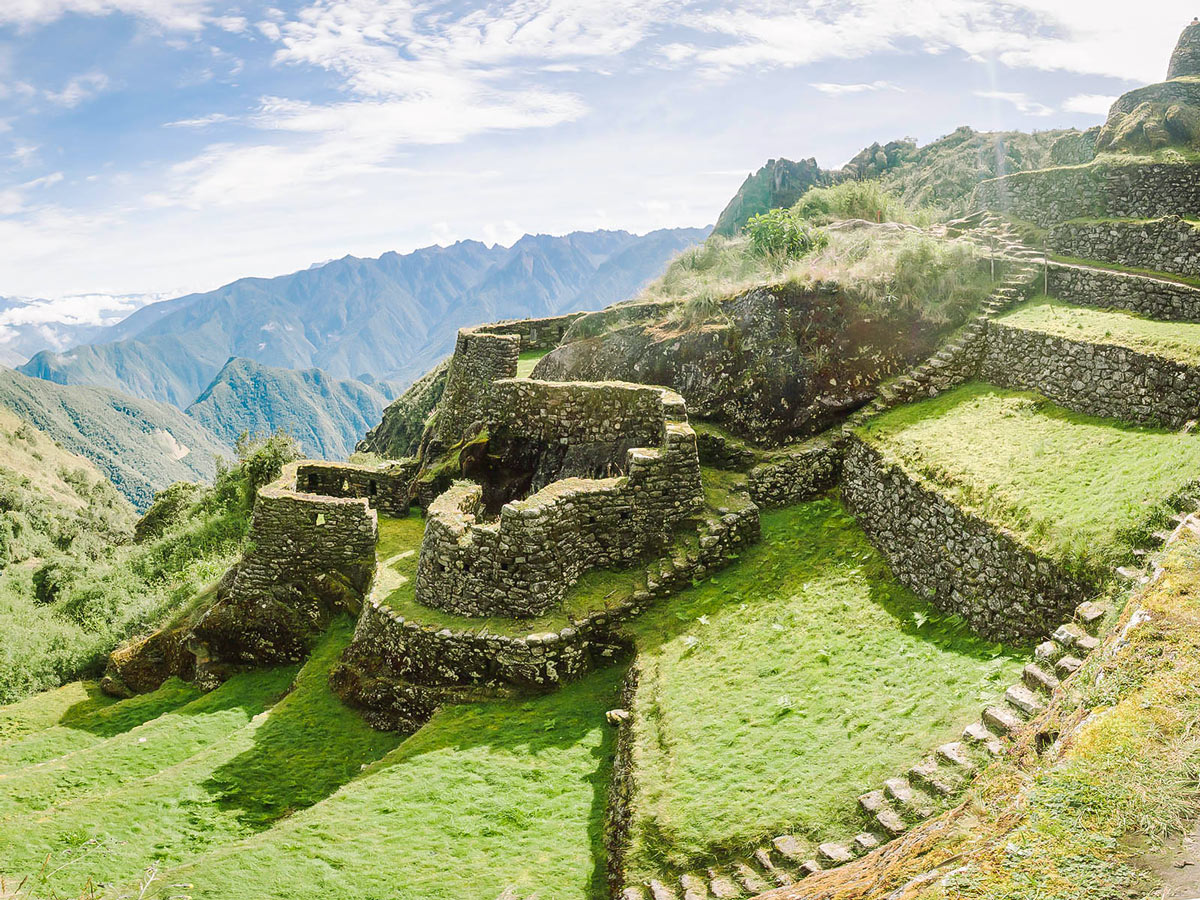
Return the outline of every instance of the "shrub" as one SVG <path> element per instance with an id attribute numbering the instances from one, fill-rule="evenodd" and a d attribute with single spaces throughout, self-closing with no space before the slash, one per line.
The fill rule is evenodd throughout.
<path id="1" fill-rule="evenodd" d="M 896 222 L 926 224 L 934 217 L 934 211 L 909 208 L 897 197 L 889 192 L 877 181 L 845 181 L 830 187 L 809 189 L 792 208 L 792 212 L 801 219 L 823 224 L 838 219 L 861 219 L 873 222 Z"/>
<path id="2" fill-rule="evenodd" d="M 744 229 L 749 238 L 753 251 L 759 255 L 783 262 L 800 258 L 827 245 L 828 238 L 825 232 L 803 221 L 790 210 L 776 209 L 753 217 L 748 221 Z"/>

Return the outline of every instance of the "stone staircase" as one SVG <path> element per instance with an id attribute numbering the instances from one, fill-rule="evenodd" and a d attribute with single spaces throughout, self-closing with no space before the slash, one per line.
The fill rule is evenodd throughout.
<path id="1" fill-rule="evenodd" d="M 946 230 L 961 231 L 967 239 L 995 253 L 997 260 L 1012 265 L 1012 269 L 1001 279 L 975 315 L 952 339 L 927 360 L 880 388 L 875 400 L 848 418 L 845 424 L 848 428 L 856 427 L 871 417 L 901 404 L 920 398 L 933 396 L 975 377 L 988 322 L 1030 296 L 1036 289 L 1044 254 L 1023 244 L 1014 229 L 998 216 L 986 213 L 949 223 Z"/>

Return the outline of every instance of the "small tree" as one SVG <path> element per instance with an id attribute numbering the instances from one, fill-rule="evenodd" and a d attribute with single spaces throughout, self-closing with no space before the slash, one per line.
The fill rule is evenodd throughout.
<path id="1" fill-rule="evenodd" d="M 750 240 L 753 250 L 760 255 L 779 261 L 798 259 L 813 251 L 824 247 L 828 242 L 828 236 L 822 229 L 811 226 L 786 209 L 780 208 L 750 218 L 744 229 Z"/>

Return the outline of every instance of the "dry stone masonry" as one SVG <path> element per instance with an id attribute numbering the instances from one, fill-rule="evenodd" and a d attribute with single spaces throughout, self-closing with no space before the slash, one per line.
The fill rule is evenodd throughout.
<path id="1" fill-rule="evenodd" d="M 623 564 L 665 544 L 675 524 L 695 514 L 703 501 L 694 431 L 686 423 L 666 421 L 665 415 L 676 415 L 675 395 L 665 391 L 607 384 L 590 386 L 595 394 L 611 397 L 623 392 L 637 396 L 659 395 L 657 426 L 664 433 L 660 446 L 628 450 L 624 476 L 600 479 L 569 478 L 555 482 L 525 500 L 504 504 L 497 522 L 481 522 L 481 487 L 460 482 L 430 505 L 419 563 L 416 589 L 418 602 L 462 615 L 524 617 L 537 616 L 560 605 L 568 587 L 589 569 Z M 576 419 L 570 430 L 608 439 L 622 432 L 602 419 L 596 431 Z M 532 383 L 577 398 L 586 385 L 547 385 Z M 547 416 L 516 420 L 541 433 L 547 425 Z M 604 403 L 617 409 L 625 405 Z"/>
<path id="2" fill-rule="evenodd" d="M 1073 305 L 1121 309 L 1151 318 L 1167 321 L 1200 321 L 1200 288 L 1163 278 L 1064 263 L 1050 262 L 1048 268 L 1047 293 Z"/>
<path id="3" fill-rule="evenodd" d="M 365 498 L 371 507 L 388 516 L 401 517 L 407 515 L 410 504 L 410 486 L 418 468 L 416 460 L 402 460 L 377 466 L 369 466 L 338 463 L 307 461 L 297 465 L 294 489 L 298 493 L 349 498 Z"/>
<path id="4" fill-rule="evenodd" d="M 1052 251 L 1060 255 L 1091 260 L 1098 260 L 1119 265 L 1187 276 L 1200 276 L 1200 228 L 1185 219 L 1174 215 L 1148 221 L 1083 221 L 1062 223 L 1051 228 L 1048 242 Z"/>
<path id="5" fill-rule="evenodd" d="M 1090 343 L 994 322 L 989 325 L 986 353 L 980 373 L 984 379 L 1000 386 L 1035 391 L 1075 411 L 1142 424 L 1178 427 L 1200 416 L 1200 368 L 1108 343 Z"/>

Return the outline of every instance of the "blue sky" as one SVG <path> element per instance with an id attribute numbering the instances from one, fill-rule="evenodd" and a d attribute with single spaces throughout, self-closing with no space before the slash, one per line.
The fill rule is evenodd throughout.
<path id="1" fill-rule="evenodd" d="M 743 0 L 499 0 L 489 3 L 340 0 L 223 3 L 216 0 L 0 0 L 0 294 L 54 298 L 81 293 L 177 292 L 211 288 L 243 275 L 275 275 L 349 253 L 363 256 L 468 238 L 508 243 L 522 233 L 610 227 L 635 230 L 711 223 L 747 173 L 771 157 L 816 157 L 824 166 L 839 166 L 867 143 L 908 136 L 927 142 L 958 127 L 1033 129 L 1097 124 L 1114 95 L 1164 76 L 1170 49 L 1200 1 L 1153 0 L 1132 16 L 1129 0 Z"/>

